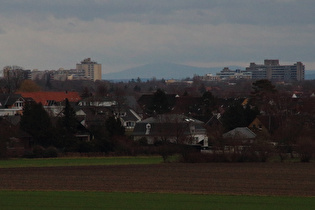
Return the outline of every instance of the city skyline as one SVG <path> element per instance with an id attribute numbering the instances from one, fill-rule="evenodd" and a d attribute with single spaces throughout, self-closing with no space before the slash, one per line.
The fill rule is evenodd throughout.
<path id="1" fill-rule="evenodd" d="M 201 67 L 219 67 L 235 65 L 245 67 L 252 62 L 258 63 L 264 59 L 279 59 L 283 65 L 294 63 L 300 61 L 304 63 L 307 70 L 315 70 L 315 61 L 313 56 L 315 52 L 315 16 L 312 10 L 315 6 L 314 1 L 276 0 L 250 1 L 246 0 L 232 1 L 223 0 L 219 1 L 200 0 L 148 1 L 141 0 L 125 1 L 120 0 L 76 1 L 72 0 L 51 2 L 35 0 L 19 1 L 14 0 L 2 3 L 0 10 L 0 44 L 2 52 L 0 58 L 0 68 L 9 65 L 17 65 L 27 69 L 35 69 L 44 70 L 64 68 L 73 70 L 83 58 L 90 57 L 102 65 L 103 74 L 120 71 L 150 63 L 168 62 Z"/>

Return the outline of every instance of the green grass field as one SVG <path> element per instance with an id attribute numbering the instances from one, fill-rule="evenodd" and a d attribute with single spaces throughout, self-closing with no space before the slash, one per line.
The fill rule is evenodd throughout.
<path id="1" fill-rule="evenodd" d="M 89 157 L 67 158 L 50 158 L 28 159 L 16 159 L 0 160 L 0 168 L 26 167 L 41 167 L 64 166 L 80 166 L 103 165 L 116 165 L 139 164 L 158 164 L 163 162 L 162 156 L 140 156 L 136 157 Z"/>
<path id="2" fill-rule="evenodd" d="M 287 210 L 292 209 L 314 209 L 315 205 L 315 198 L 309 197 L 282 197 L 278 196 L 274 197 L 264 196 L 239 196 L 207 195 L 185 194 L 142 193 L 123 193 L 117 192 L 113 193 L 99 192 L 85 192 L 33 191 L 0 191 L 0 205 L 1 209 L 259 209 L 278 210 L 283 209 Z"/>

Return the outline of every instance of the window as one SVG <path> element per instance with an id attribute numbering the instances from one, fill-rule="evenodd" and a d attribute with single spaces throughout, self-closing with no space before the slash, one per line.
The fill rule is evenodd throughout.
<path id="1" fill-rule="evenodd" d="M 134 127 L 135 126 L 135 122 L 128 121 L 127 123 L 126 121 L 126 126 L 129 127 Z"/>
<path id="2" fill-rule="evenodd" d="M 15 102 L 14 106 L 18 108 L 24 107 L 23 106 L 23 102 L 19 101 Z"/>

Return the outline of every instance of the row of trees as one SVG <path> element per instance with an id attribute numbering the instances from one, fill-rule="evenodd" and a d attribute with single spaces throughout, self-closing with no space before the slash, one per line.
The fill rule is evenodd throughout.
<path id="1" fill-rule="evenodd" d="M 298 155 L 302 161 L 309 162 L 314 153 L 315 147 L 315 134 L 312 128 L 315 124 L 314 111 L 314 107 L 310 106 L 312 98 L 306 98 L 298 100 L 292 99 L 290 95 L 285 92 L 279 90 L 268 80 L 257 80 L 252 85 L 252 91 L 248 98 L 233 99 L 225 109 L 221 119 L 222 124 L 208 128 L 212 146 L 221 150 L 227 145 L 232 145 L 236 148 L 245 146 L 249 149 L 243 151 L 237 155 L 234 153 L 233 159 L 242 161 L 251 159 L 257 161 L 266 161 L 269 155 L 278 155 L 282 161 L 286 158 Z M 260 131 L 259 129 L 255 130 L 257 136 L 253 143 L 247 145 L 234 139 L 228 142 L 221 137 L 223 133 L 238 127 L 247 127 L 258 116 L 264 116 L 269 121 L 266 125 L 268 132 L 266 133 Z M 194 113 L 198 118 L 209 120 L 213 112 L 217 112 L 220 105 L 219 98 L 213 96 L 211 92 L 205 91 L 202 96 L 196 107 L 198 111 Z M 153 97 L 152 104 L 147 105 L 147 113 L 151 114 L 154 113 L 166 113 L 171 111 L 172 105 L 166 96 L 164 91 L 158 89 Z"/>
<path id="2" fill-rule="evenodd" d="M 119 120 L 117 120 L 113 117 L 108 118 L 104 123 L 96 126 L 93 126 L 88 130 L 77 121 L 74 109 L 71 106 L 68 100 L 66 98 L 65 107 L 60 117 L 55 118 L 51 118 L 40 103 L 28 103 L 25 105 L 23 114 L 21 118 L 20 128 L 31 135 L 33 138 L 33 145 L 39 145 L 43 147 L 55 147 L 64 152 L 109 152 L 115 150 L 115 139 L 118 139 L 124 136 L 124 129 Z M 91 141 L 87 142 L 87 141 L 80 140 L 75 136 L 81 132 L 88 133 L 91 137 Z"/>
<path id="3" fill-rule="evenodd" d="M 298 155 L 303 162 L 308 162 L 313 157 L 315 149 L 315 131 L 312 129 L 315 125 L 314 107 L 308 105 L 315 103 L 315 98 L 308 97 L 299 99 L 293 99 L 286 92 L 280 91 L 268 80 L 259 80 L 253 83 L 252 88 L 253 90 L 246 105 L 236 102 L 229 107 L 224 114 L 222 120 L 224 127 L 223 131 L 227 131 L 237 127 L 246 127 L 254 120 L 256 116 L 261 116 L 268 119 L 265 125 L 268 131 L 267 133 L 260 131 L 259 129 L 255 130 L 257 136 L 254 143 L 251 147 L 256 154 L 260 150 L 260 156 L 264 156 L 261 159 L 267 158 L 268 154 L 277 154 L 283 162 L 287 158 Z M 223 142 L 216 141 L 215 144 L 219 144 Z M 215 139 L 220 140 L 220 138 Z"/>

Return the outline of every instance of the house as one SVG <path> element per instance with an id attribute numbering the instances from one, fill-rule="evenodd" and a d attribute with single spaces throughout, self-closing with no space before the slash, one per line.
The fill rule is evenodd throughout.
<path id="1" fill-rule="evenodd" d="M 126 135 L 127 134 L 132 133 L 134 129 L 137 122 L 141 121 L 141 117 L 132 109 L 128 108 L 126 108 L 124 114 L 121 114 L 119 118 L 120 119 L 122 124 L 125 128 Z"/>
<path id="2" fill-rule="evenodd" d="M 77 122 L 76 133 L 74 134 L 77 139 L 81 142 L 89 142 L 92 138 L 93 140 L 93 136 L 91 132 L 83 125 L 78 121 Z"/>
<path id="3" fill-rule="evenodd" d="M 0 94 L 0 116 L 6 116 L 11 115 L 11 116 L 15 115 L 20 114 L 22 113 L 25 100 L 20 94 Z"/>
<path id="4" fill-rule="evenodd" d="M 38 92 L 20 92 L 19 94 L 25 99 L 31 99 L 37 103 L 41 103 L 46 111 L 51 115 L 49 116 L 55 116 L 59 115 L 62 111 L 64 106 L 64 102 L 67 98 L 70 103 L 75 103 L 80 102 L 81 98 L 78 92 L 72 92 L 68 91 L 60 92 L 50 92 L 40 91 Z"/>
<path id="5" fill-rule="evenodd" d="M 269 136 L 279 127 L 279 123 L 276 117 L 277 116 L 272 116 L 260 115 L 262 116 L 257 116 L 250 124 L 248 127 L 250 129 L 256 134 L 262 134 L 265 136 Z"/>
<path id="6" fill-rule="evenodd" d="M 84 127 L 89 128 L 93 126 L 102 125 L 104 125 L 105 122 L 109 117 L 114 116 L 113 110 L 109 107 L 97 106 L 75 106 L 74 108 L 76 113 L 76 117 L 77 119 Z"/>
<path id="7" fill-rule="evenodd" d="M 133 131 L 132 135 L 135 141 L 142 139 L 146 139 L 149 145 L 159 141 L 166 141 L 174 143 L 194 145 L 201 144 L 206 147 L 208 146 L 207 133 L 203 122 L 183 115 L 175 114 L 162 114 L 155 117 L 151 117 L 136 123 L 136 125 Z"/>
<path id="8" fill-rule="evenodd" d="M 258 132 L 265 133 L 269 135 L 270 125 L 271 121 L 269 120 L 267 121 L 267 125 L 265 121 L 262 122 L 262 118 L 256 117 L 253 121 L 248 127 L 254 132 Z M 264 116 L 267 117 L 269 116 Z"/>
<path id="9" fill-rule="evenodd" d="M 225 133 L 222 136 L 225 141 L 224 151 L 233 152 L 240 152 L 244 150 L 244 148 L 250 147 L 248 146 L 253 143 L 257 135 L 247 127 L 238 127 Z"/>
<path id="10" fill-rule="evenodd" d="M 117 103 L 117 102 L 107 97 L 93 97 L 95 96 L 87 98 L 86 98 L 78 102 L 78 106 L 95 106 L 110 107 L 118 104 Z"/>
<path id="11" fill-rule="evenodd" d="M 74 133 L 72 133 L 77 140 L 79 140 L 79 142 L 89 142 L 92 138 L 93 140 L 93 136 L 91 132 L 83 122 L 82 124 L 81 117 L 76 116 L 75 123 L 74 121 L 73 128 L 74 130 L 71 131 Z M 57 126 L 59 122 L 60 118 L 60 116 L 54 116 L 56 117 L 51 117 L 52 124 L 55 126 Z"/>

